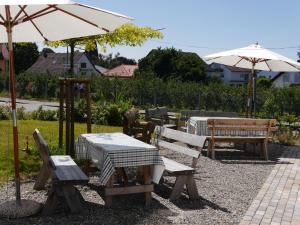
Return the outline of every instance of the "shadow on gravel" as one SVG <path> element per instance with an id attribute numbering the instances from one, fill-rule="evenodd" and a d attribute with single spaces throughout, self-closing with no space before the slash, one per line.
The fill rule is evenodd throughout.
<path id="1" fill-rule="evenodd" d="M 266 161 L 262 158 L 259 148 L 252 146 L 248 146 L 247 150 L 231 149 L 220 148 L 216 149 L 216 160 L 219 160 L 221 163 L 226 164 L 260 164 L 264 165 L 264 164 L 268 165 L 281 164 L 290 164 L 287 162 L 281 162 L 280 163 L 279 158 L 283 156 L 285 151 L 287 151 L 284 147 L 278 144 L 269 144 L 268 152 L 269 154 L 269 159 L 270 160 Z M 204 155 L 207 155 L 207 151 L 203 151 Z"/>
<path id="2" fill-rule="evenodd" d="M 226 208 L 220 206 L 200 196 L 198 199 L 194 200 L 190 200 L 188 197 L 187 193 L 182 193 L 179 199 L 171 202 L 179 208 L 185 210 L 196 210 L 208 208 L 208 207 L 217 210 L 228 213 L 232 213 Z M 167 199 L 170 197 L 172 190 L 174 184 L 165 181 L 163 184 L 155 186 L 155 193 L 161 197 Z"/>

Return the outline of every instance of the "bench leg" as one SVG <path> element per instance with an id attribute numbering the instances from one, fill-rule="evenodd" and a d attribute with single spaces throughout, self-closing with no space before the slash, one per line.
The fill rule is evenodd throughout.
<path id="1" fill-rule="evenodd" d="M 198 190 L 196 184 L 195 179 L 194 181 L 194 177 L 193 175 L 189 175 L 187 178 L 186 185 L 187 191 L 190 198 L 191 199 L 197 199 L 199 196 Z"/>
<path id="2" fill-rule="evenodd" d="M 267 149 L 268 142 L 266 139 L 263 143 L 263 148 L 264 152 L 263 150 L 264 154 L 264 157 L 267 162 L 268 160 L 268 147 Z"/>
<path id="3" fill-rule="evenodd" d="M 207 157 L 210 157 L 211 159 L 211 140 L 209 140 L 208 143 L 207 153 Z"/>
<path id="4" fill-rule="evenodd" d="M 186 175 L 179 175 L 176 179 L 174 187 L 170 197 L 171 202 L 172 201 L 178 199 L 184 188 L 184 186 L 187 182 L 188 176 Z"/>
<path id="5" fill-rule="evenodd" d="M 36 190 L 40 190 L 45 189 L 45 185 L 47 181 L 50 177 L 51 173 L 51 169 L 49 168 L 47 164 L 44 163 L 39 173 L 36 181 L 33 188 Z"/>
<path id="6" fill-rule="evenodd" d="M 215 159 L 215 142 L 213 141 L 211 141 L 211 157 L 214 161 Z"/>
<path id="7" fill-rule="evenodd" d="M 58 197 L 56 192 L 55 187 L 52 187 L 45 204 L 42 214 L 45 216 L 47 216 L 53 214 L 57 208 L 57 206 L 59 203 Z"/>
<path id="8" fill-rule="evenodd" d="M 82 197 L 78 190 L 72 185 L 63 185 L 62 188 L 63 193 L 69 208 L 71 211 L 71 213 L 79 213 L 83 211 L 83 207 L 81 201 Z"/>
<path id="9" fill-rule="evenodd" d="M 151 175 L 150 166 L 143 166 L 144 182 L 145 185 L 151 184 Z M 152 197 L 152 196 L 151 192 L 145 192 L 145 206 L 148 207 L 151 205 Z"/>

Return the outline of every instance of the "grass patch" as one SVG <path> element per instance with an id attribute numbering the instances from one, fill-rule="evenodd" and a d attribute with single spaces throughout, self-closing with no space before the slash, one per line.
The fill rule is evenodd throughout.
<path id="1" fill-rule="evenodd" d="M 58 121 L 47 121 L 25 120 L 19 120 L 18 123 L 19 136 L 20 172 L 22 177 L 30 176 L 37 173 L 39 171 L 41 164 L 41 160 L 33 139 L 32 134 L 35 128 L 39 129 L 49 146 L 52 155 L 62 154 L 66 153 L 64 149 L 58 149 Z M 1 156 L 0 165 L 0 180 L 4 181 L 7 177 L 11 177 L 14 175 L 14 171 L 13 148 L 12 129 L 12 125 L 11 121 L 5 120 L 0 122 L 0 158 Z M 123 129 L 120 127 L 116 127 L 100 125 L 92 125 L 92 133 L 111 132 L 119 132 Z M 75 123 L 75 139 L 81 134 L 86 132 L 86 124 Z M 30 153 L 25 153 L 27 152 L 21 150 L 26 148 L 26 137 L 28 136 L 29 143 Z"/>

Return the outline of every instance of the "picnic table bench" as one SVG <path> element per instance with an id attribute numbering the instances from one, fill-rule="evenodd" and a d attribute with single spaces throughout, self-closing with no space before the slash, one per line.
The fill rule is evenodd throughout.
<path id="1" fill-rule="evenodd" d="M 199 196 L 194 177 L 195 168 L 202 149 L 206 140 L 205 136 L 202 137 L 197 135 L 190 134 L 172 129 L 160 126 L 156 126 L 154 134 L 155 136 L 151 143 L 159 149 L 163 148 L 192 157 L 191 167 L 175 161 L 166 157 L 162 157 L 165 167 L 165 175 L 171 176 L 175 176 L 176 178 L 175 184 L 170 197 L 170 200 L 175 200 L 179 198 L 185 186 L 186 186 L 187 192 L 190 198 L 193 199 L 198 198 Z M 182 146 L 169 142 L 169 140 L 176 141 L 187 144 L 192 147 L 196 147 L 196 150 L 189 147 Z"/>
<path id="2" fill-rule="evenodd" d="M 42 167 L 38 175 L 38 177 L 34 185 L 34 189 L 39 190 L 44 189 L 47 181 L 50 177 L 52 182 L 51 189 L 46 202 L 43 212 L 44 215 L 48 215 L 53 213 L 56 209 L 60 198 L 63 198 L 72 213 L 78 213 L 82 211 L 83 207 L 81 203 L 82 199 L 83 199 L 80 193 L 73 185 L 88 184 L 89 179 L 82 171 L 69 155 L 63 155 L 51 156 L 48 146 L 38 129 L 35 129 L 33 136 L 38 148 L 41 157 L 43 161 Z"/>
<path id="3" fill-rule="evenodd" d="M 208 141 L 208 156 L 211 156 L 212 159 L 215 159 L 215 143 L 220 142 L 231 143 L 229 142 L 238 143 L 255 143 L 260 144 L 261 150 L 261 155 L 263 155 L 266 161 L 268 158 L 268 151 L 267 146 L 268 142 L 271 137 L 271 132 L 276 131 L 276 119 L 266 119 L 230 118 L 224 119 L 208 119 L 207 121 L 208 129 L 212 135 L 207 137 Z"/>

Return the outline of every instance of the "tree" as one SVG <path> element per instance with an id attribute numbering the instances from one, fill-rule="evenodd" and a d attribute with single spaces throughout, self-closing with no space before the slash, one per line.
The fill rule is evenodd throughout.
<path id="1" fill-rule="evenodd" d="M 39 56 L 39 53 L 37 45 L 34 43 L 15 43 L 14 46 L 14 54 L 15 70 L 16 74 L 18 74 L 25 71 L 33 65 L 36 61 Z"/>
<path id="2" fill-rule="evenodd" d="M 125 24 L 120 27 L 112 32 L 106 34 L 86 37 L 64 40 L 60 41 L 48 42 L 46 44 L 53 47 L 64 46 L 70 46 L 70 72 L 72 72 L 74 67 L 74 50 L 76 46 L 84 46 L 87 52 L 97 48 L 97 45 L 100 46 L 102 51 L 106 51 L 107 47 L 114 47 L 118 45 L 136 46 L 140 46 L 149 39 L 156 38 L 162 38 L 163 36 L 161 32 L 153 29 L 149 27 L 139 27 L 135 25 L 131 24 Z"/>
<path id="3" fill-rule="evenodd" d="M 108 69 L 111 69 L 123 64 L 130 65 L 135 65 L 138 63 L 133 59 L 129 59 L 125 57 L 119 55 L 121 54 L 117 53 L 114 57 L 112 54 L 107 55 L 107 56 L 100 54 L 98 58 L 92 60 L 93 62 L 94 63 Z"/>
<path id="4" fill-rule="evenodd" d="M 270 78 L 264 77 L 259 77 L 257 81 L 257 86 L 259 87 L 266 88 L 270 88 L 272 85 L 272 80 Z"/>
<path id="5" fill-rule="evenodd" d="M 139 71 L 141 72 L 145 71 L 149 72 L 153 72 L 159 77 L 165 80 L 171 78 L 178 78 L 184 81 L 205 81 L 206 77 L 206 73 L 205 71 L 206 65 L 204 61 L 195 53 L 183 52 L 174 48 L 169 48 L 163 49 L 159 48 L 151 50 L 149 54 L 145 57 L 139 60 Z"/>
<path id="6" fill-rule="evenodd" d="M 50 48 L 43 48 L 41 52 L 41 56 L 42 55 L 46 57 L 47 54 L 50 53 L 56 53 Z"/>

